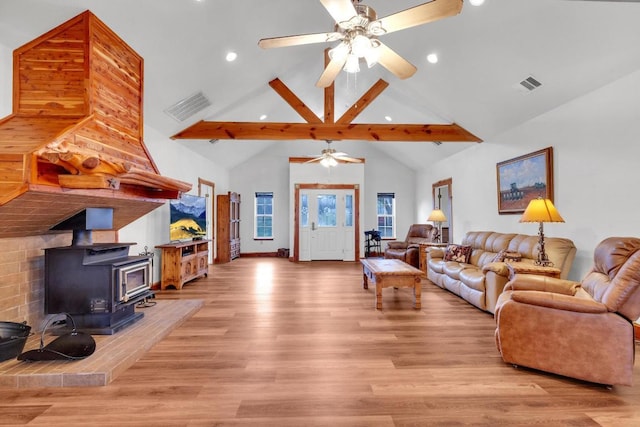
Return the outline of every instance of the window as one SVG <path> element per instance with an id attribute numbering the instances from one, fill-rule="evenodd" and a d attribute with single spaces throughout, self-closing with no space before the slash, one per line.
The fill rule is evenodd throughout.
<path id="1" fill-rule="evenodd" d="M 345 227 L 353 227 L 353 195 L 346 195 L 345 198 Z"/>
<path id="2" fill-rule="evenodd" d="M 394 239 L 396 235 L 395 230 L 395 200 L 394 193 L 377 193 L 377 220 L 378 228 L 381 238 Z"/>
<path id="3" fill-rule="evenodd" d="M 273 239 L 273 192 L 255 192 L 255 216 L 254 239 Z"/>

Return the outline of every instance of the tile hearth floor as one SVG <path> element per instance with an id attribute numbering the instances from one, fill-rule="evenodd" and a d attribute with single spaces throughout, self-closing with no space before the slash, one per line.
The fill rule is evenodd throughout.
<path id="1" fill-rule="evenodd" d="M 143 318 L 113 335 L 93 335 L 96 342 L 96 351 L 86 359 L 78 361 L 49 361 L 28 363 L 14 359 L 0 363 L 0 387 L 12 387 L 16 388 L 41 387 L 105 386 L 129 367 L 153 346 L 200 309 L 204 305 L 204 300 L 153 300 L 158 304 L 142 309 L 136 309 L 145 313 Z M 39 348 L 40 334 L 34 334 L 28 340 L 23 351 Z M 50 341 L 54 337 L 48 336 L 45 343 Z"/>

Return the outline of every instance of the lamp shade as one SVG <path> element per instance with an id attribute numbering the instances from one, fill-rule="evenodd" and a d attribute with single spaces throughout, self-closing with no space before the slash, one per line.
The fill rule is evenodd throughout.
<path id="1" fill-rule="evenodd" d="M 429 221 L 440 222 L 444 222 L 448 221 L 443 211 L 439 209 L 434 209 L 430 214 L 428 218 L 426 219 Z"/>
<path id="2" fill-rule="evenodd" d="M 530 201 L 519 222 L 565 222 L 553 204 L 549 199 L 536 198 Z"/>

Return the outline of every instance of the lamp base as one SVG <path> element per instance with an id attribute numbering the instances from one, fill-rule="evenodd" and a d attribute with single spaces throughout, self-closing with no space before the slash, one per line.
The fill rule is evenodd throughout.
<path id="1" fill-rule="evenodd" d="M 547 267 L 551 267 L 555 264 L 549 260 L 547 255 L 545 251 L 544 234 L 543 229 L 543 224 L 541 221 L 539 224 L 539 239 L 538 243 L 539 249 L 538 256 L 536 261 L 534 261 L 534 265 L 538 266 Z"/>

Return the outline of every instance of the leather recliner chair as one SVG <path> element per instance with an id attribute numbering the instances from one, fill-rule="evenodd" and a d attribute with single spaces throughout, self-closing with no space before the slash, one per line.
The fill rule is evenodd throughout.
<path id="1" fill-rule="evenodd" d="M 384 254 L 384 258 L 389 259 L 399 259 L 417 268 L 419 265 L 419 243 L 433 243 L 437 234 L 437 229 L 431 224 L 412 224 L 404 241 L 396 241 L 388 242 Z"/>
<path id="2" fill-rule="evenodd" d="M 591 382 L 609 385 L 632 385 L 634 362 L 634 330 L 633 323 L 640 315 L 640 238 L 611 237 L 604 240 L 595 248 L 594 265 L 581 283 L 547 277 L 524 274 L 517 274 L 506 285 L 496 304 L 495 318 L 497 326 L 495 335 L 497 346 L 505 362 Z"/>

